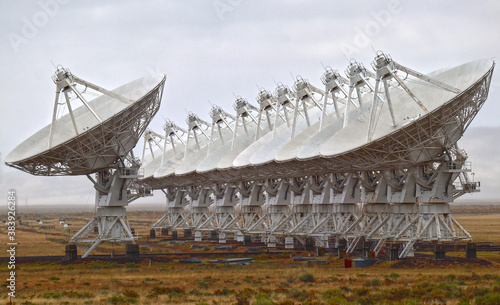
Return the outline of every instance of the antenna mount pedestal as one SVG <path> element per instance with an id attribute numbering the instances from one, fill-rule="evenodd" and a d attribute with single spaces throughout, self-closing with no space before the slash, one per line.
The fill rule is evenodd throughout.
<path id="1" fill-rule="evenodd" d="M 91 220 L 78 232 L 71 238 L 70 244 L 81 242 L 88 243 L 84 250 L 82 258 L 86 257 L 100 244 L 105 241 L 118 242 L 125 242 L 135 244 L 136 237 L 133 236 L 128 221 L 125 208 L 129 202 L 135 199 L 133 194 L 128 189 L 129 184 L 140 176 L 137 166 L 126 167 L 120 164 L 117 169 L 100 171 L 97 174 L 97 181 L 94 181 L 96 192 L 96 216 Z M 97 236 L 88 236 L 92 234 L 95 227 L 97 227 Z"/>

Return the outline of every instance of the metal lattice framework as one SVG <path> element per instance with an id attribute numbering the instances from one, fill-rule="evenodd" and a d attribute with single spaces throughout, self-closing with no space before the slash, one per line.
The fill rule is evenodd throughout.
<path id="1" fill-rule="evenodd" d="M 126 156 L 135 145 L 158 110 L 160 105 L 165 78 L 147 92 L 141 98 L 99 124 L 76 135 L 70 139 L 53 147 L 49 147 L 41 152 L 20 160 L 8 161 L 16 156 L 7 159 L 6 164 L 34 175 L 52 176 L 57 175 L 87 175 L 109 167 L 116 161 L 118 156 Z M 86 84 L 86 82 L 74 77 L 75 81 Z M 37 133 L 33 137 L 44 136 L 44 134 Z M 79 122 L 83 127 L 86 122 Z M 41 131 L 48 131 L 48 127 Z M 11 153 L 15 154 L 16 150 Z"/>
<path id="2" fill-rule="evenodd" d="M 135 244 L 135 238 L 130 229 L 126 214 L 126 207 L 128 203 L 138 198 L 152 195 L 150 187 L 137 183 L 137 179 L 142 177 L 139 160 L 134 157 L 132 150 L 150 122 L 159 109 L 166 77 L 162 75 L 152 76 L 137 80 L 111 91 L 79 78 L 63 67 L 59 67 L 53 77 L 56 90 L 52 123 L 22 143 L 10 153 L 6 160 L 6 164 L 34 175 L 48 176 L 59 175 L 86 175 L 92 182 L 96 191 L 96 216 L 71 238 L 70 244 L 83 242 L 87 244 L 81 257 L 86 257 L 104 241 L 117 241 Z M 87 102 L 88 88 L 103 94 Z M 69 113 L 58 117 L 58 113 L 63 113 L 66 106 Z M 73 110 L 76 101 L 84 104 Z M 59 101 L 61 94 L 65 99 L 63 103 Z M 77 84 L 85 88 L 77 88 Z"/>
<path id="3" fill-rule="evenodd" d="M 326 174 L 334 172 L 353 172 L 365 170 L 381 170 L 391 168 L 407 168 L 427 161 L 438 160 L 444 148 L 451 146 L 461 137 L 486 100 L 493 70 L 493 65 L 481 78 L 452 98 L 440 107 L 418 117 L 404 126 L 376 140 L 354 149 L 330 156 L 319 155 L 305 160 L 275 161 L 269 162 L 262 166 L 256 165 L 236 166 L 226 169 L 213 169 L 212 171 L 194 172 L 182 175 L 175 175 L 148 177 L 144 182 L 157 189 L 169 187 L 183 187 L 193 185 L 210 185 L 216 183 L 235 183 L 241 181 L 252 181 L 273 178 L 296 177 L 314 174 Z"/>
<path id="4" fill-rule="evenodd" d="M 201 240 L 203 231 L 219 232 L 219 242 L 225 242 L 227 234 L 234 234 L 236 240 L 242 241 L 244 236 L 259 235 L 270 247 L 283 242 L 288 249 L 296 242 L 307 243 L 310 238 L 319 246 L 327 246 L 332 237 L 338 246 L 345 239 L 347 252 L 353 252 L 363 240 L 372 243 L 371 247 L 377 254 L 388 241 L 401 243 L 400 256 L 411 255 L 414 243 L 421 240 L 472 240 L 471 235 L 450 216 L 449 203 L 465 193 L 479 191 L 479 183 L 469 180 L 470 166 L 466 154 L 455 145 L 487 99 L 494 63 L 490 61 L 479 61 L 425 75 L 393 61 L 390 56 L 379 51 L 372 65 L 376 73 L 368 71 L 361 63 L 351 61 L 346 71 L 347 79 L 328 66 L 321 80 L 325 86 L 324 91 L 298 76 L 292 90 L 280 83 L 274 94 L 262 89 L 257 98 L 260 107 L 249 107 L 248 103 L 239 97 L 235 103 L 236 119 L 232 124 L 217 125 L 223 120 L 213 118 L 210 135 L 207 127 L 206 137 L 209 144 L 190 149 L 185 144 L 190 138 L 167 139 L 172 130 L 167 127 L 163 155 L 155 160 L 156 172 L 151 168 L 141 183 L 164 191 L 167 199 L 167 213 L 153 224 L 154 228 L 186 229 L 195 230 L 195 240 Z M 166 149 L 170 144 L 184 148 L 181 153 Z M 233 141 L 226 144 L 222 138 L 224 132 L 232 135 Z"/>

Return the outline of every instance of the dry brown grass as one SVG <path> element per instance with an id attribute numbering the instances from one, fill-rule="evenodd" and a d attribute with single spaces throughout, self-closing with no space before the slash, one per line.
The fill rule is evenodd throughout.
<path id="1" fill-rule="evenodd" d="M 473 237 L 474 241 L 481 242 L 500 242 L 500 214 L 492 214 L 488 215 L 454 215 L 454 217 Z"/>
<path id="2" fill-rule="evenodd" d="M 23 222 L 28 222 L 29 226 L 16 224 L 16 240 L 19 244 L 17 248 L 18 251 L 17 256 L 42 256 L 53 255 L 57 256 L 64 255 L 65 246 L 69 241 L 70 237 L 76 233 L 89 220 L 93 217 L 91 213 L 86 213 L 82 214 L 52 214 L 42 215 L 43 225 L 39 225 L 36 220 L 39 215 L 31 214 L 20 214 Z M 136 229 L 139 235 L 144 237 L 149 235 L 149 226 L 153 220 L 161 217 L 162 212 L 148 211 L 139 211 L 137 212 L 130 212 L 128 217 L 131 227 Z M 124 245 L 117 243 L 102 243 L 92 254 L 110 254 L 113 250 L 116 253 L 124 253 Z M 0 228 L 0 242 L 7 243 L 7 229 L 3 224 Z M 59 224 L 59 220 L 65 219 L 69 227 L 65 229 L 64 226 Z M 52 226 L 56 229 L 42 229 L 43 226 Z M 1 252 L 0 257 L 6 257 L 7 253 Z M 78 245 L 79 249 L 84 245 Z"/>
<path id="3" fill-rule="evenodd" d="M 415 269 L 391 269 L 392 262 L 386 262 L 367 268 L 343 269 L 343 261 L 326 255 L 329 264 L 308 268 L 306 264 L 291 261 L 288 255 L 271 258 L 265 254 L 258 256 L 251 266 L 233 266 L 204 263 L 195 265 L 181 264 L 175 261 L 166 263 L 153 262 L 150 268 L 147 261 L 138 264 L 94 261 L 64 265 L 53 263 L 17 264 L 17 299 L 18 304 L 226 304 L 376 304 L 385 301 L 385 304 L 446 304 L 473 303 L 496 304 L 488 299 L 500 295 L 500 253 L 488 253 L 479 252 L 478 257 L 494 262 L 492 266 L 474 267 L 463 265 L 452 268 L 434 267 L 430 265 Z M 63 255 L 65 245 L 70 236 L 58 222 L 59 218 L 66 218 L 74 230 L 81 227 L 91 215 L 45 215 L 44 225 L 56 225 L 55 230 L 40 229 L 33 214 L 29 227 L 17 226 L 18 256 L 51 255 Z M 456 219 L 479 241 L 500 242 L 500 215 L 456 215 Z M 129 218 L 132 226 L 143 235 L 148 235 L 150 221 L 160 217 L 162 212 L 131 212 Z M 95 253 L 110 253 L 113 249 L 123 253 L 124 245 L 105 243 Z M 168 243 L 160 242 L 154 251 L 194 251 L 187 245 L 171 249 L 167 248 Z M 311 274 L 314 281 L 309 283 L 303 274 Z M 2 225 L 0 235 L 6 239 L 6 229 Z M 451 256 L 463 256 L 463 253 L 446 253 Z"/>
<path id="4" fill-rule="evenodd" d="M 30 227 L 17 225 L 16 230 L 17 243 L 19 243 L 18 250 L 18 256 L 25 256 L 64 255 L 65 246 L 69 240 L 70 234 L 72 235 L 78 230 L 92 217 L 92 213 L 85 213 L 83 214 L 52 214 L 42 215 L 43 225 L 54 225 L 56 229 L 41 229 L 36 220 L 37 215 L 33 214 L 21 214 L 23 220 L 29 222 Z M 491 242 L 500 243 L 500 214 L 481 214 L 477 215 L 469 214 L 458 214 L 453 216 L 472 236 L 475 242 Z M 153 221 L 160 218 L 163 212 L 157 211 L 137 211 L 130 212 L 128 217 L 131 227 L 135 228 L 143 238 L 144 241 L 149 234 L 150 225 Z M 94 252 L 94 254 L 109 254 L 113 251 L 118 254 L 124 252 L 124 246 L 118 243 L 103 243 Z M 7 230 L 5 226 L 0 226 L 0 242 L 7 243 Z M 171 252 L 162 245 L 161 247 L 152 247 L 153 253 Z M 70 232 L 58 223 L 60 219 L 65 219 L 69 226 Z M 6 257 L 8 253 L 0 253 L 0 257 Z"/>
<path id="5" fill-rule="evenodd" d="M 197 265 L 183 265 L 176 262 L 162 263 L 153 263 L 151 267 L 145 262 L 137 265 L 102 262 L 93 262 L 63 266 L 55 264 L 47 265 L 33 264 L 22 266 L 18 288 L 18 300 L 32 302 L 26 304 L 62 304 L 67 301 L 71 304 L 124 304 L 128 303 L 145 304 L 216 304 L 238 304 L 238 298 L 245 305 L 244 298 L 251 304 L 305 304 L 309 300 L 309 304 L 333 304 L 334 296 L 348 304 L 370 303 L 384 296 L 393 300 L 393 305 L 413 300 L 415 304 L 423 303 L 458 304 L 461 298 L 471 301 L 479 295 L 496 292 L 500 283 L 500 277 L 497 269 L 482 267 L 472 269 L 468 266 L 458 267 L 452 270 L 439 268 L 401 269 L 390 268 L 391 261 L 369 268 L 344 269 L 342 260 L 328 257 L 329 265 L 309 268 L 304 263 L 294 263 L 288 258 L 268 260 L 256 260 L 252 266 L 240 266 L 218 265 L 205 263 Z M 314 282 L 304 281 L 304 274 L 311 274 Z"/>

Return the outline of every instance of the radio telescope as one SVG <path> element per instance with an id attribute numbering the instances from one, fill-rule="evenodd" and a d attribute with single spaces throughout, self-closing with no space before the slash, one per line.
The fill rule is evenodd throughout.
<path id="1" fill-rule="evenodd" d="M 211 122 L 205 122 L 193 113 L 188 116 L 186 130 L 167 122 L 161 156 L 149 156 L 145 166 L 150 174 L 139 182 L 165 192 L 167 199 L 166 215 L 154 224 L 155 228 L 184 229 L 195 230 L 195 240 L 201 240 L 204 230 L 219 233 L 219 242 L 226 243 L 226 234 L 233 234 L 237 240 L 250 236 L 259 236 L 271 247 L 283 242 L 288 249 L 299 243 L 327 247 L 333 238 L 337 246 L 344 244 L 350 253 L 363 241 L 377 254 L 388 241 L 397 244 L 400 257 L 411 255 L 415 243 L 421 241 L 472 241 L 470 234 L 451 216 L 449 203 L 463 194 L 478 191 L 481 184 L 470 180 L 467 173 L 471 171 L 466 152 L 458 147 L 457 143 L 486 100 L 495 63 L 490 60 L 479 60 L 425 74 L 398 63 L 387 54 L 378 52 L 372 63 L 372 72 L 359 62 L 351 60 L 344 75 L 327 66 L 318 86 L 298 76 L 292 87 L 279 83 L 274 93 L 261 88 L 257 96 L 258 108 L 239 96 L 234 105 L 235 114 L 231 115 L 217 106 L 210 112 Z"/>
<path id="2" fill-rule="evenodd" d="M 102 241 L 121 241 L 135 244 L 135 239 L 130 229 L 126 215 L 126 207 L 128 203 L 142 196 L 151 195 L 151 190 L 136 183 L 137 178 L 141 177 L 139 160 L 134 157 L 132 150 L 149 123 L 159 109 L 165 80 L 165 75 L 153 75 L 136 80 L 110 91 L 78 77 L 65 68 L 59 66 L 52 78 L 56 86 L 56 93 L 51 124 L 42 129 L 16 147 L 5 159 L 7 165 L 34 175 L 43 176 L 68 175 L 86 175 L 92 182 L 96 191 L 96 216 L 71 238 L 70 245 L 79 242 L 89 243 L 81 257 L 87 257 Z M 90 238 L 89 234 L 97 226 L 97 235 Z M 94 99 L 88 100 L 89 95 Z"/>

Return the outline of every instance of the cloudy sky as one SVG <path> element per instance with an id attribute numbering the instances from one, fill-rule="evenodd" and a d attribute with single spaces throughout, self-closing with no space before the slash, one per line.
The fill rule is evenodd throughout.
<path id="1" fill-rule="evenodd" d="M 344 72 L 348 58 L 354 58 L 368 66 L 374 56 L 373 49 L 390 53 L 396 61 L 424 73 L 482 58 L 495 58 L 500 52 L 500 21 L 500 3 L 495 1 L 277 1 L 223 0 L 171 1 L 87 1 L 55 0 L 21 1 L 1 0 L 0 5 L 0 151 L 2 159 L 22 141 L 49 123 L 51 119 L 55 88 L 50 77 L 54 71 L 52 63 L 70 68 L 74 74 L 106 88 L 111 89 L 152 72 L 167 73 L 167 80 L 161 108 L 150 127 L 160 133 L 165 117 L 183 126 L 187 111 L 193 111 L 208 120 L 209 102 L 230 110 L 237 94 L 253 102 L 258 92 L 257 86 L 273 91 L 277 82 L 292 85 L 292 75 L 299 75 L 319 86 L 324 64 Z M 468 200 L 500 200 L 500 146 L 499 142 L 500 126 L 500 74 L 496 71 L 488 100 L 459 144 L 467 151 L 473 163 L 476 180 L 482 180 L 482 193 L 464 198 Z M 34 177 L 7 167 L 0 164 L 0 192 L 14 187 L 18 192 L 20 203 L 36 204 L 93 203 L 93 188 L 85 177 Z M 164 201 L 160 193 L 148 201 Z"/>

